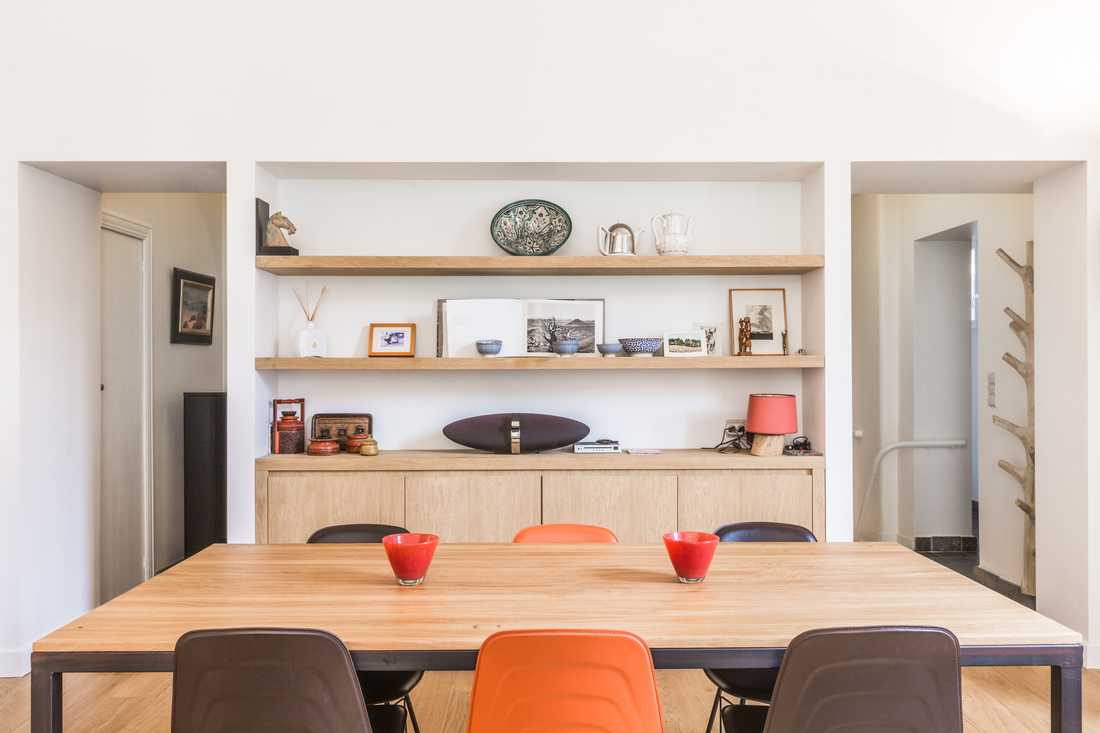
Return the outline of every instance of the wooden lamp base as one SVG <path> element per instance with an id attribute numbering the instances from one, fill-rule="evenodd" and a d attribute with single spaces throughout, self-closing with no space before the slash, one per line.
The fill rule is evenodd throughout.
<path id="1" fill-rule="evenodd" d="M 755 456 L 769 457 L 782 455 L 784 446 L 784 435 L 773 435 L 756 433 L 753 437 L 751 449 L 751 454 Z"/>

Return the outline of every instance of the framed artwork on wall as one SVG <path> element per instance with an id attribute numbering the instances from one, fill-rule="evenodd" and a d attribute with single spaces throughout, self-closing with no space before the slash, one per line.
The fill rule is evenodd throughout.
<path id="1" fill-rule="evenodd" d="M 178 268 L 173 268 L 173 279 L 170 339 L 171 343 L 211 345 L 213 336 L 215 293 L 215 277 L 201 274 Z"/>
<path id="2" fill-rule="evenodd" d="M 664 357 L 678 357 L 707 356 L 707 350 L 706 337 L 703 328 L 685 331 L 669 332 L 664 335 Z"/>
<path id="3" fill-rule="evenodd" d="M 411 357 L 415 355 L 415 343 L 416 325 L 412 323 L 371 323 L 369 327 L 368 342 L 368 356 L 373 357 Z"/>
<path id="4" fill-rule="evenodd" d="M 752 355 L 780 355 L 784 353 L 784 335 L 787 330 L 787 314 L 786 293 L 784 288 L 761 288 L 757 289 L 729 289 L 730 354 L 738 354 L 737 339 L 738 320 L 746 317 L 750 319 Z"/>

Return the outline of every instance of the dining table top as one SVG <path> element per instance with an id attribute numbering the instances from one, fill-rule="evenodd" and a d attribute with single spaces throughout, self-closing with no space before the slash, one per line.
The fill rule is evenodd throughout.
<path id="1" fill-rule="evenodd" d="M 353 652 L 476 650 L 490 634 L 505 629 L 564 628 L 622 629 L 636 633 L 653 649 L 734 648 L 784 648 L 798 634 L 812 628 L 877 625 L 927 625 L 948 628 L 964 646 L 1080 645 L 1082 635 L 922 556 L 894 543 L 720 543 L 706 581 L 692 586 L 677 582 L 663 545 L 440 544 L 424 584 L 414 587 L 397 586 L 381 545 L 351 544 L 279 545 L 214 545 L 36 641 L 34 652 L 171 652 L 182 633 L 201 628 L 262 627 L 323 628 L 339 636 Z"/>

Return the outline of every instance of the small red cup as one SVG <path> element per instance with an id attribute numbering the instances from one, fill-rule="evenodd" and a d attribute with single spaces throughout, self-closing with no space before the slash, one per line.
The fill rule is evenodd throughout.
<path id="1" fill-rule="evenodd" d="M 403 586 L 416 586 L 423 582 L 440 538 L 435 534 L 417 533 L 400 533 L 384 536 L 382 541 L 387 557 L 399 584 Z"/>
<path id="2" fill-rule="evenodd" d="M 667 533 L 663 537 L 665 546 L 678 579 L 682 583 L 698 583 L 704 580 L 718 545 L 719 539 L 717 535 L 707 532 L 687 531 Z"/>

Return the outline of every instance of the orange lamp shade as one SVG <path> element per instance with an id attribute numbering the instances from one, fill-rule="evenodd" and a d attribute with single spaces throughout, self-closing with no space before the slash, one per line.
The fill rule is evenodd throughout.
<path id="1" fill-rule="evenodd" d="M 751 394 L 749 400 L 746 423 L 746 432 L 770 435 L 780 435 L 798 433 L 795 395 L 785 394 Z"/>

